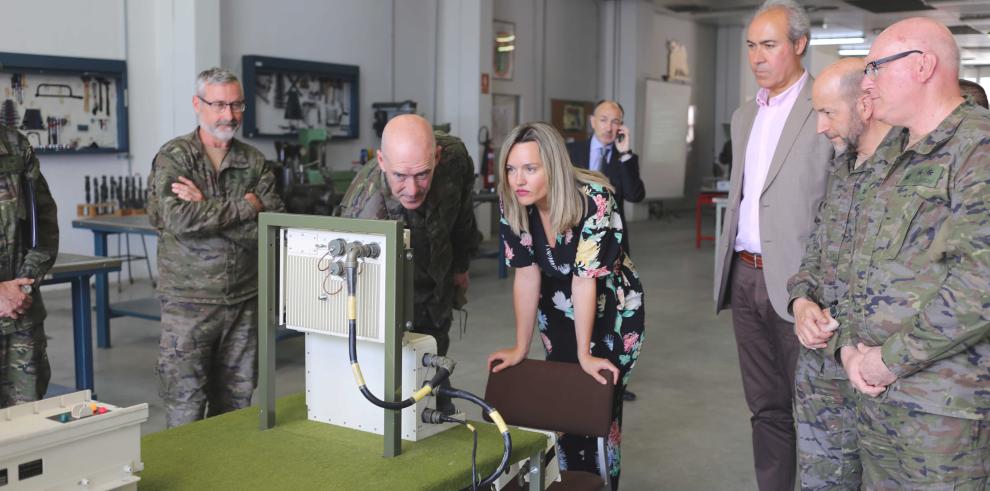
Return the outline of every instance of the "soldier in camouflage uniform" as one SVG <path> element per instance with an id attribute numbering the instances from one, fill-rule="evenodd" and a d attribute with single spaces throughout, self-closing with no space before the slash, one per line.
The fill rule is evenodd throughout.
<path id="1" fill-rule="evenodd" d="M 195 131 L 167 142 L 157 153 L 149 179 L 148 215 L 151 222 L 159 231 L 158 257 L 160 274 L 158 290 L 162 303 L 162 329 L 158 367 L 161 395 L 165 403 L 168 428 L 204 418 L 208 409 L 210 416 L 249 406 L 257 375 L 257 214 L 262 211 L 280 211 L 284 207 L 275 190 L 273 174 L 260 151 L 234 138 L 244 108 L 243 93 L 238 79 L 226 69 L 212 68 L 198 75 L 193 103 L 200 124 Z"/>
<path id="2" fill-rule="evenodd" d="M 445 355 L 449 346 L 449 330 L 455 301 L 468 287 L 468 271 L 470 258 L 477 249 L 480 238 L 473 212 L 474 165 L 461 140 L 441 132 L 433 133 L 427 120 L 415 115 L 401 115 L 390 120 L 383 131 L 382 148 L 377 153 L 377 158 L 366 163 L 357 175 L 343 198 L 340 213 L 341 217 L 398 220 L 411 230 L 414 259 L 414 332 L 431 335 L 436 338 L 439 354 Z"/>
<path id="3" fill-rule="evenodd" d="M 874 101 L 877 119 L 902 127 L 892 131 L 876 153 L 876 185 L 865 191 L 851 255 L 847 319 L 829 349 L 838 349 L 851 383 L 868 397 L 861 397 L 856 407 L 865 489 L 987 489 L 990 457 L 990 321 L 986 310 L 990 300 L 990 143 L 990 112 L 962 100 L 957 83 L 959 51 L 949 30 L 934 20 L 915 18 L 896 23 L 878 36 L 869 53 L 863 87 Z"/>
<path id="4" fill-rule="evenodd" d="M 827 67 L 815 81 L 812 97 L 818 120 L 818 131 L 828 137 L 837 153 L 830 171 L 828 192 L 820 207 L 814 231 L 807 245 L 800 269 L 788 282 L 791 309 L 795 317 L 795 331 L 803 347 L 799 353 L 795 382 L 795 414 L 801 488 L 807 490 L 856 490 L 860 489 L 861 471 L 856 433 L 855 406 L 856 396 L 844 372 L 833 356 L 826 355 L 826 341 L 833 335 L 828 325 L 833 316 L 836 322 L 844 323 L 847 298 L 848 264 L 853 230 L 857 216 L 857 195 L 869 185 L 875 174 L 869 160 L 891 127 L 872 118 L 872 103 L 860 89 L 864 66 L 862 59 L 848 58 Z"/>
<path id="5" fill-rule="evenodd" d="M 56 259 L 59 236 L 56 206 L 46 181 L 40 171 L 40 164 L 27 138 L 12 128 L 0 125 L 0 327 L 0 408 L 41 399 L 46 393 L 51 373 L 46 351 L 47 341 L 44 329 L 46 313 L 38 285 Z"/>

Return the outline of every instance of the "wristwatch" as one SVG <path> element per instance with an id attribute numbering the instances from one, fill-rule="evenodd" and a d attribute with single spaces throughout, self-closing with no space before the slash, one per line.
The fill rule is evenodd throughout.
<path id="1" fill-rule="evenodd" d="M 33 286 L 31 285 L 22 285 L 21 284 L 20 289 L 24 294 L 31 294 L 33 290 Z"/>
<path id="2" fill-rule="evenodd" d="M 632 150 L 628 150 L 626 151 L 620 151 L 619 154 L 621 156 L 630 155 L 633 153 Z"/>

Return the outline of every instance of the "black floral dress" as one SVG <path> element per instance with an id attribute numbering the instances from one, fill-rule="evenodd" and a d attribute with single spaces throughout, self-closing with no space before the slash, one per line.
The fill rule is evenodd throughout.
<path id="1" fill-rule="evenodd" d="M 501 222 L 501 236 L 504 243 L 506 265 L 517 268 L 537 264 L 541 272 L 541 281 L 537 323 L 548 360 L 578 363 L 571 292 L 572 275 L 596 279 L 597 307 L 591 339 L 592 356 L 609 359 L 621 372 L 613 403 L 613 422 L 607 445 L 607 461 L 613 489 L 618 488 L 623 394 L 643 343 L 644 322 L 643 289 L 634 265 L 621 246 L 623 228 L 614 199 L 608 191 L 596 184 L 581 184 L 581 191 L 587 196 L 587 214 L 576 226 L 555 237 L 556 245 L 550 249 L 536 206 L 527 208 L 529 233 L 514 234 L 503 216 Z M 561 468 L 598 473 L 596 442 L 594 438 L 563 434 L 558 444 L 558 457 Z"/>

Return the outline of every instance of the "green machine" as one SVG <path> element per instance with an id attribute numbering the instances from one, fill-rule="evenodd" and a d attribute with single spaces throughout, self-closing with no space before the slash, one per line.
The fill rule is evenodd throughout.
<path id="1" fill-rule="evenodd" d="M 259 214 L 259 373 L 260 429 L 275 427 L 275 370 L 276 328 L 281 327 L 305 333 L 306 350 L 306 404 L 309 419 L 384 435 L 384 456 L 391 457 L 400 454 L 402 439 L 416 441 L 427 438 L 456 424 L 464 424 L 462 415 L 444 414 L 436 409 L 436 395 L 465 400 L 480 405 L 502 433 L 505 452 L 500 466 L 482 484 L 493 482 L 507 465 L 512 442 L 507 427 L 497 411 L 475 395 L 452 387 L 440 387 L 454 369 L 454 361 L 436 355 L 436 342 L 432 337 L 409 332 L 412 327 L 413 255 L 407 231 L 402 230 L 400 222 L 272 213 Z"/>

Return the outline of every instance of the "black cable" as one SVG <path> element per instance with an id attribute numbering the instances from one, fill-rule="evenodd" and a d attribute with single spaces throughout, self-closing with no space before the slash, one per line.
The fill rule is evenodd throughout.
<path id="1" fill-rule="evenodd" d="M 439 387 L 434 391 L 438 395 L 444 395 L 453 398 L 463 399 L 473 403 L 483 408 L 502 433 L 503 439 L 503 455 L 499 464 L 493 472 L 479 483 L 477 487 L 485 487 L 495 482 L 508 466 L 512 447 L 511 436 L 502 418 L 496 409 L 479 397 L 469 392 L 455 388 Z"/>

